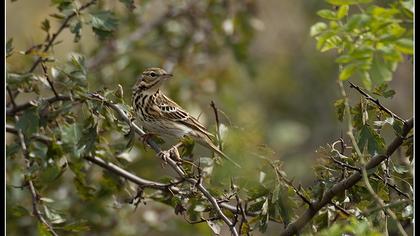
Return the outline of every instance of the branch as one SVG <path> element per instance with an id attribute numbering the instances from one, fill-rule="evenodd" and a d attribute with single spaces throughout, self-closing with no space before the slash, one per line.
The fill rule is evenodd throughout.
<path id="1" fill-rule="evenodd" d="M 359 171 L 355 171 L 351 176 L 333 186 L 329 191 L 327 191 L 321 199 L 313 205 L 313 208 L 309 208 L 294 222 L 288 226 L 282 235 L 289 235 L 298 233 L 300 229 L 304 227 L 307 223 L 320 209 L 331 201 L 333 197 L 345 190 L 351 187 L 359 181 L 362 177 L 362 173 Z M 368 163 L 363 165 L 361 169 L 362 171 L 366 171 L 375 167 L 379 165 L 383 161 L 387 159 L 398 147 L 402 145 L 405 136 L 409 133 L 413 126 L 413 118 L 408 121 L 404 121 L 402 136 L 395 138 L 393 142 L 388 146 L 387 150 L 386 155 L 377 155 L 372 158 Z M 351 118 L 349 116 L 348 125 L 348 134 L 350 137 L 358 155 L 361 159 L 363 158 L 353 135 L 352 130 Z M 348 99 L 345 92 L 341 81 L 339 81 L 341 92 L 345 100 L 345 105 L 346 113 L 350 116 L 350 109 L 348 105 Z"/>
<path id="2" fill-rule="evenodd" d="M 32 198 L 32 205 L 33 213 L 38 220 L 39 221 L 44 225 L 46 226 L 48 231 L 54 236 L 58 236 L 58 235 L 54 230 L 53 228 L 48 222 L 42 215 L 42 214 L 38 208 L 39 195 L 36 191 L 35 187 L 31 178 L 28 178 L 27 183 L 28 181 L 28 185 Z M 26 142 L 25 141 L 25 137 L 21 129 L 17 129 L 17 134 L 22 151 L 23 152 L 26 163 L 26 167 L 28 170 L 32 167 L 32 163 L 27 146 Z M 9 87 L 7 87 L 7 90 L 13 106 L 17 105 L 16 104 L 14 100 L 14 98 Z M 16 124 L 19 120 L 19 116 L 14 116 L 14 117 Z"/>
<path id="3" fill-rule="evenodd" d="M 36 100 L 30 101 L 20 105 L 16 105 L 11 108 L 6 109 L 6 115 L 9 116 L 13 116 L 17 113 L 21 111 L 25 110 L 31 107 L 35 104 L 43 101 L 49 103 L 47 104 L 51 104 L 60 101 L 67 101 L 71 100 L 71 97 L 69 96 L 57 95 L 59 96 L 54 96 L 49 98 L 43 99 L 41 99 L 37 101 Z"/>
<path id="4" fill-rule="evenodd" d="M 280 234 L 282 235 L 290 235 L 297 234 L 315 215 L 319 210 L 327 204 L 331 202 L 332 198 L 340 194 L 345 190 L 350 188 L 363 178 L 359 171 L 355 171 L 352 175 L 340 182 L 336 184 L 326 192 L 322 198 L 317 203 L 313 204 L 313 208 L 309 208 L 297 219 L 292 223 L 288 225 L 285 231 Z M 413 127 L 413 118 L 407 120 L 403 126 L 402 137 L 396 137 L 392 142 L 387 148 L 385 155 L 376 155 L 372 158 L 366 163 L 365 167 L 367 171 L 376 167 L 382 162 L 391 156 L 403 143 L 404 139 Z"/>
<path id="5" fill-rule="evenodd" d="M 231 221 L 222 211 L 218 203 L 216 198 L 212 196 L 209 192 L 203 185 L 201 182 L 193 178 L 188 177 L 182 168 L 178 165 L 176 161 L 172 160 L 171 158 L 167 158 L 166 161 L 175 171 L 181 178 L 183 178 L 192 185 L 196 187 L 207 199 L 214 208 L 214 209 L 220 217 L 229 227 L 233 235 L 238 235 L 237 231 Z M 130 119 L 124 111 L 122 110 L 115 104 L 106 100 L 101 94 L 93 93 L 89 95 L 92 99 L 100 101 L 114 110 L 141 136 L 147 134 L 134 123 L 132 123 Z M 162 153 L 162 151 L 158 145 L 154 141 L 150 139 L 146 139 L 146 141 L 150 146 L 157 154 Z"/>
<path id="6" fill-rule="evenodd" d="M 379 109 L 387 113 L 393 117 L 394 117 L 404 123 L 406 122 L 406 121 L 394 113 L 389 109 L 384 106 L 380 103 L 379 99 L 376 99 L 371 96 L 365 92 L 358 86 L 349 81 L 348 81 L 350 84 L 350 88 L 354 88 L 355 89 L 360 93 L 368 100 L 369 100 L 374 103 L 379 107 Z"/>
<path id="7" fill-rule="evenodd" d="M 58 36 L 64 29 L 68 27 L 68 24 L 70 20 L 74 17 L 79 14 L 80 11 L 82 11 L 90 6 L 95 3 L 96 3 L 96 0 L 91 0 L 85 4 L 80 7 L 80 8 L 76 10 L 71 14 L 66 17 L 61 25 L 57 31 L 52 36 L 48 41 L 48 37 L 44 43 L 45 45 L 43 52 L 47 52 L 53 44 L 55 40 L 56 40 Z M 42 61 L 42 57 L 38 57 L 30 69 L 27 73 L 32 73 L 36 68 Z"/>
<path id="8" fill-rule="evenodd" d="M 155 29 L 164 23 L 167 19 L 172 19 L 186 13 L 190 8 L 192 4 L 188 4 L 182 8 L 177 10 L 172 7 L 168 7 L 168 11 L 155 19 L 147 23 L 142 25 L 135 31 L 126 37 L 126 44 L 130 44 L 134 42 L 137 42 L 154 29 Z M 114 46 L 116 45 L 115 41 L 109 41 L 108 44 L 96 53 L 96 56 L 87 61 L 87 67 L 91 70 L 97 68 L 101 63 L 110 58 L 111 54 L 116 51 Z"/>
<path id="9" fill-rule="evenodd" d="M 178 193 L 179 189 L 174 186 L 178 183 L 163 183 L 149 180 L 139 177 L 108 161 L 106 161 L 98 157 L 86 156 L 83 158 L 85 159 L 129 181 L 143 187 L 143 188 L 147 188 L 159 190 L 166 191 L 173 193 Z M 220 207 L 228 210 L 235 214 L 240 213 L 235 206 L 231 205 L 227 203 L 219 203 Z M 43 142 L 49 143 L 53 141 L 52 139 L 48 137 L 37 133 L 30 137 Z M 17 134 L 17 129 L 11 125 L 6 124 L 6 131 L 10 133 Z M 258 216 L 261 212 L 251 212 L 244 210 L 247 216 Z"/>

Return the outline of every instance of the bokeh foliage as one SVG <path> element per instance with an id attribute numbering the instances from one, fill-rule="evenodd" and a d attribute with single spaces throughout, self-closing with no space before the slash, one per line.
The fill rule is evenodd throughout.
<path id="1" fill-rule="evenodd" d="M 238 169 L 226 162 L 214 161 L 209 151 L 198 147 L 180 150 L 184 157 L 200 164 L 204 172 L 204 184 L 214 196 L 235 206 L 237 196 L 246 203 L 247 211 L 256 213 L 240 226 L 242 234 L 276 234 L 293 221 L 308 207 L 307 199 L 316 200 L 333 185 L 350 175 L 352 171 L 336 164 L 335 159 L 352 166 L 361 166 L 360 158 L 369 158 L 386 150 L 389 137 L 401 135 L 402 122 L 365 99 L 354 99 L 357 103 L 350 106 L 351 114 L 346 114 L 344 97 L 333 102 L 331 97 L 310 93 L 316 87 L 338 90 L 332 73 L 318 72 L 329 79 L 310 78 L 322 62 L 333 68 L 334 56 L 340 70 L 337 79 L 361 82 L 365 89 L 379 99 L 390 99 L 399 92 L 391 89 L 390 84 L 397 66 L 413 54 L 412 27 L 413 1 L 396 1 L 378 2 L 362 0 L 326 0 L 328 8 L 316 13 L 324 20 L 306 29 L 317 41 L 316 47 L 322 52 L 336 49 L 336 54 L 325 62 L 318 61 L 316 56 L 307 59 L 314 63 L 295 69 L 292 65 L 270 62 L 253 55 L 253 42 L 261 31 L 257 1 L 115 1 L 90 1 L 52 0 L 50 4 L 56 10 L 39 23 L 45 41 L 28 49 L 16 49 L 11 38 L 6 43 L 7 72 L 6 83 L 20 105 L 35 97 L 35 102 L 18 112 L 7 114 L 7 123 L 22 131 L 28 145 L 30 164 L 28 169 L 18 137 L 12 137 L 6 148 L 7 234 L 12 235 L 32 234 L 49 235 L 48 229 L 31 215 L 32 199 L 27 187 L 27 180 L 32 180 L 40 197 L 37 202 L 44 216 L 59 234 L 140 235 L 193 234 L 230 233 L 221 220 L 208 220 L 198 224 L 189 224 L 185 221 L 200 221 L 201 217 L 209 219 L 218 217 L 205 197 L 187 183 L 182 182 L 177 185 L 185 195 L 144 188 L 140 192 L 136 185 L 86 160 L 84 156 L 95 156 L 114 163 L 143 178 L 166 183 L 176 176 L 167 165 L 164 169 L 154 152 L 144 146 L 121 118 L 105 104 L 89 98 L 89 93 L 98 92 L 108 100 L 117 103 L 122 110 L 130 113 L 131 87 L 142 70 L 150 66 L 161 66 L 175 74 L 177 78 L 165 86 L 166 92 L 215 132 L 215 119 L 209 104 L 212 99 L 220 109 L 222 139 L 225 152 L 242 164 L 243 169 Z M 326 205 L 302 231 L 309 234 L 340 235 L 344 233 L 375 235 L 386 230 L 396 232 L 397 228 L 372 199 L 364 184 L 360 182 L 334 198 L 333 205 Z M 317 126 L 318 116 L 310 116 L 321 107 L 334 107 L 337 111 L 337 121 L 323 122 L 323 126 L 337 126 L 351 118 L 353 131 L 364 157 L 357 155 L 349 140 L 342 141 L 347 148 L 343 151 L 337 150 L 337 145 L 328 144 L 319 149 L 311 182 L 301 187 L 293 172 L 286 173 L 281 155 L 297 155 L 290 149 L 300 149 L 309 132 L 297 122 L 307 122 L 310 127 Z M 372 171 L 370 181 L 375 191 L 391 208 L 405 227 L 410 227 L 412 219 L 412 135 L 403 143 L 399 157 Z M 66 58 L 56 56 L 56 50 L 65 40 L 79 44 L 73 52 L 65 52 Z M 54 41 L 51 48 L 45 49 L 61 25 L 71 14 L 75 14 L 64 26 L 71 33 Z M 49 103 L 45 98 L 55 96 L 52 87 L 61 95 L 70 98 Z M 297 79 L 289 83 L 287 77 L 301 77 L 302 70 L 308 73 L 311 82 Z M 165 149 L 174 144 L 175 140 L 157 140 Z M 277 98 L 278 94 L 295 98 L 289 104 Z M 28 70 L 38 58 L 43 61 L 34 71 Z M 47 143 L 30 136 L 42 135 L 50 138 Z M 289 59 L 296 64 L 303 59 L 290 55 Z M 185 163 L 184 167 L 193 175 L 194 169 Z M 317 98 L 308 108 L 301 105 Z M 338 136 L 331 136 L 326 142 L 333 143 Z M 236 218 L 232 212 L 225 210 L 227 217 Z M 9 98 L 7 111 L 14 111 Z M 279 117 L 286 118 L 287 122 L 278 122 Z"/>

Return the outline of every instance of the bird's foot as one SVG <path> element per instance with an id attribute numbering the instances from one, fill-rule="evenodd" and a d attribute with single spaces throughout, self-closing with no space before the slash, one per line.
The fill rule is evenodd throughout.
<path id="1" fill-rule="evenodd" d="M 182 164 L 184 160 L 182 160 L 178 151 L 177 147 L 173 146 L 175 147 L 172 147 L 168 150 L 161 151 L 158 153 L 158 157 L 160 157 L 163 161 L 163 165 L 166 165 L 167 163 L 168 158 L 169 158 L 176 162 L 177 165 Z"/>
<path id="2" fill-rule="evenodd" d="M 161 165 L 162 169 L 163 168 L 167 165 L 167 161 L 171 154 L 170 153 L 168 150 L 163 150 L 165 151 L 159 151 L 161 152 L 157 153 L 157 156 L 163 160 L 162 164 Z"/>

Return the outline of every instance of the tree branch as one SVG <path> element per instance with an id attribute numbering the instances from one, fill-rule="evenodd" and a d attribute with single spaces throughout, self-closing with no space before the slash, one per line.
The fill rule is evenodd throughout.
<path id="1" fill-rule="evenodd" d="M 71 14 L 66 17 L 63 22 L 59 28 L 52 36 L 48 41 L 48 39 L 44 42 L 45 46 L 43 50 L 43 52 L 47 52 L 53 44 L 57 38 L 60 33 L 66 28 L 67 28 L 69 22 L 73 17 L 77 16 L 79 12 L 87 8 L 97 2 L 95 1 L 97 0 L 91 0 L 82 6 Z M 42 57 L 38 57 L 38 58 L 27 73 L 32 73 L 36 68 L 42 60 Z"/>
<path id="2" fill-rule="evenodd" d="M 36 191 L 35 187 L 31 178 L 28 178 L 27 182 L 32 198 L 32 207 L 33 213 L 38 220 L 39 221 L 44 225 L 46 226 L 48 231 L 54 236 L 58 236 L 58 235 L 54 230 L 53 228 L 43 216 L 39 209 L 38 208 L 38 202 L 40 198 L 37 192 Z M 26 168 L 29 170 L 32 166 L 32 162 L 27 147 L 28 147 L 25 141 L 25 137 L 21 129 L 17 129 L 17 134 L 19 141 L 20 146 L 24 155 L 24 156 L 26 163 Z M 9 94 L 11 101 L 12 105 L 15 106 L 16 104 L 14 100 L 14 98 L 9 87 L 7 87 L 7 90 Z M 19 117 L 16 115 L 14 117 L 16 124 L 19 120 Z"/>
<path id="3" fill-rule="evenodd" d="M 289 224 L 285 230 L 280 235 L 290 235 L 297 234 L 315 215 L 318 211 L 332 200 L 332 198 L 338 195 L 345 190 L 350 188 L 363 178 L 359 171 L 355 171 L 352 175 L 340 182 L 336 184 L 326 192 L 322 198 L 317 203 L 313 204 L 313 208 L 309 208 L 297 219 L 293 223 Z M 385 155 L 376 155 L 372 158 L 366 163 L 365 167 L 367 171 L 376 167 L 382 162 L 391 156 L 403 143 L 404 139 L 413 127 L 413 117 L 412 119 L 407 120 L 403 126 L 402 137 L 396 137 L 392 142 L 387 148 Z"/>

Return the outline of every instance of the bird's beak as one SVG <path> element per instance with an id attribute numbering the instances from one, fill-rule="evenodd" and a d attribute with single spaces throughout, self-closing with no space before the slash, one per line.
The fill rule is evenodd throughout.
<path id="1" fill-rule="evenodd" d="M 167 80 L 173 77 L 173 75 L 171 74 L 164 74 L 163 77 L 166 81 Z"/>

